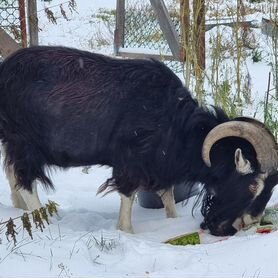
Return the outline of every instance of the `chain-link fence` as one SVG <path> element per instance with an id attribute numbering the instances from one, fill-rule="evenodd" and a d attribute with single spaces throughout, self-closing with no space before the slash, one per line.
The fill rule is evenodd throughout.
<path id="1" fill-rule="evenodd" d="M 163 56 L 165 55 L 172 56 L 169 45 L 160 27 L 157 16 L 149 0 L 135 1 L 137 0 L 125 0 L 124 24 L 123 37 L 123 48 L 129 49 L 134 48 L 132 49 L 142 50 L 142 53 L 154 50 Z M 179 36 L 181 38 L 180 17 L 180 12 L 177 4 L 177 0 L 165 0 L 164 2 L 172 21 Z M 183 63 L 179 61 L 170 60 L 164 61 L 176 71 L 183 71 Z"/>
<path id="2" fill-rule="evenodd" d="M 25 10 L 25 4 L 24 0 L 1 0 L 0 3 L 0 27 L 6 31 L 12 38 L 23 46 L 26 46 L 26 33 Z"/>
<path id="3" fill-rule="evenodd" d="M 124 39 L 124 47 L 143 48 L 153 49 L 160 51 L 164 53 L 170 53 L 170 49 L 168 44 L 164 36 L 160 27 L 154 10 L 149 1 L 145 0 L 143 1 L 129 0 L 125 0 L 125 16 Z M 176 30 L 180 35 L 180 27 L 179 12 L 177 9 L 178 5 L 176 5 L 174 0 L 169 0 L 164 1 L 170 16 L 176 28 Z"/>

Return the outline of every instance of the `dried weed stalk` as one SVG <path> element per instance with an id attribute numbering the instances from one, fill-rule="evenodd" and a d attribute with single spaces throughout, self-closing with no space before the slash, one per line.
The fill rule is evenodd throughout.
<path id="1" fill-rule="evenodd" d="M 37 209 L 29 213 L 25 212 L 22 216 L 11 218 L 9 220 L 2 222 L 0 222 L 0 231 L 6 230 L 5 234 L 8 240 L 12 240 L 15 246 L 17 242 L 16 236 L 17 234 L 15 221 L 20 219 L 22 223 L 23 230 L 26 230 L 31 238 L 32 239 L 33 239 L 32 228 L 32 223 L 35 224 L 35 228 L 40 230 L 42 233 L 45 228 L 45 224 L 44 223 L 45 221 L 48 225 L 49 223 L 49 216 L 47 215 L 53 216 L 54 214 L 58 215 L 58 211 L 57 210 L 58 204 L 54 202 L 49 200 L 45 207 L 41 207 L 40 209 Z M 30 216 L 32 216 L 31 220 Z M 4 229 L 1 228 L 4 227 Z"/>

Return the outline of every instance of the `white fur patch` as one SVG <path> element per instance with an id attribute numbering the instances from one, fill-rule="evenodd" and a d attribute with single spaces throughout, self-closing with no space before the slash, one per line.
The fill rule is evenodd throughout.
<path id="1" fill-rule="evenodd" d="M 249 227 L 248 226 L 254 223 L 258 223 L 261 220 L 262 216 L 261 214 L 255 217 L 251 216 L 250 214 L 246 213 L 241 217 L 237 218 L 233 223 L 232 226 L 238 231 L 245 227 Z"/>
<path id="2" fill-rule="evenodd" d="M 171 189 L 165 190 L 159 190 L 157 193 L 160 197 L 164 206 L 167 218 L 176 218 L 177 216 L 176 207 L 174 198 L 174 194 L 173 191 L 174 187 L 169 188 Z"/>
<path id="3" fill-rule="evenodd" d="M 28 191 L 24 189 L 17 189 L 16 186 L 16 180 L 12 166 L 8 166 L 6 169 L 6 174 L 11 190 L 11 196 L 14 207 L 20 208 L 26 210 L 32 211 L 36 209 L 38 209 L 43 206 L 42 205 L 39 199 L 37 191 L 37 186 L 35 181 L 33 184 L 33 192 L 31 193 Z"/>
<path id="4" fill-rule="evenodd" d="M 238 231 L 241 230 L 243 226 L 243 222 L 241 217 L 239 217 L 233 222 L 232 226 Z"/>
<path id="5" fill-rule="evenodd" d="M 251 184 L 249 187 L 249 189 L 253 194 L 254 195 L 253 200 L 254 200 L 261 194 L 263 190 L 265 185 L 264 186 L 264 181 L 266 177 L 266 175 L 264 174 L 260 174 L 257 178 L 255 184 Z"/>
<path id="6" fill-rule="evenodd" d="M 132 207 L 135 197 L 135 193 L 134 193 L 129 197 L 128 197 L 122 194 L 120 194 L 121 199 L 121 203 L 117 228 L 118 229 L 128 233 L 133 233 L 133 228 L 131 223 Z"/>
<path id="7" fill-rule="evenodd" d="M 32 193 L 31 193 L 28 191 L 23 189 L 19 189 L 18 192 L 20 194 L 26 205 L 28 210 L 31 211 L 33 211 L 42 207 L 42 205 L 39 199 L 37 191 L 37 185 L 35 181 L 32 186 Z"/>
<path id="8" fill-rule="evenodd" d="M 245 213 L 242 217 L 237 218 L 232 225 L 236 230 L 241 230 L 241 229 L 250 225 L 258 222 L 261 220 L 262 216 L 261 214 L 255 217 L 251 216 L 249 213 Z M 257 197 L 261 194 L 264 188 L 264 181 L 266 177 L 266 175 L 265 174 L 261 174 L 257 177 L 255 185 L 254 183 L 249 186 L 249 190 L 253 193 L 254 197 L 253 198 L 253 203 Z"/>

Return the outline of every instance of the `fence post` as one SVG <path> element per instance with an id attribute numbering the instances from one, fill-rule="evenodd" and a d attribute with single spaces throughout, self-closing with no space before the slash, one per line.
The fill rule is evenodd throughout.
<path id="1" fill-rule="evenodd" d="M 190 22 L 190 0 L 180 0 L 180 11 L 181 33 L 181 58 L 184 63 L 185 75 L 184 73 L 185 80 L 185 84 L 188 88 L 190 87 L 191 73 L 191 69 L 192 63 L 191 56 L 192 48 L 190 45 L 190 38 L 192 33 L 190 29 L 191 29 Z"/>
<path id="2" fill-rule="evenodd" d="M 177 60 L 181 60 L 181 50 L 180 46 L 179 37 L 176 30 L 174 25 L 170 17 L 164 2 L 163 0 L 150 0 L 152 6 L 155 12 L 161 29 L 168 43 L 170 48 L 173 55 Z"/>
<path id="3" fill-rule="evenodd" d="M 27 47 L 27 41 L 26 24 L 25 6 L 25 0 L 19 0 L 19 18 L 20 22 L 21 36 L 21 43 L 22 47 Z"/>
<path id="4" fill-rule="evenodd" d="M 116 9 L 116 26 L 114 34 L 114 54 L 117 55 L 119 54 L 119 48 L 124 46 L 124 35 L 125 17 L 125 0 L 117 0 Z"/>
<path id="5" fill-rule="evenodd" d="M 31 46 L 35 46 L 39 44 L 38 37 L 38 26 L 37 9 L 37 5 L 36 0 L 27 0 L 27 15 L 28 21 L 29 39 L 29 45 Z"/>
<path id="6" fill-rule="evenodd" d="M 205 68 L 205 0 L 194 0 L 193 3 L 193 17 L 194 21 L 193 36 L 194 37 L 193 41 L 195 45 L 195 47 L 197 58 L 197 67 L 198 67 L 197 71 L 203 71 Z"/>
<path id="7" fill-rule="evenodd" d="M 186 59 L 188 48 L 189 41 L 190 27 L 190 9 L 189 0 L 180 0 L 180 10 L 181 30 L 181 41 L 182 61 L 185 61 Z"/>

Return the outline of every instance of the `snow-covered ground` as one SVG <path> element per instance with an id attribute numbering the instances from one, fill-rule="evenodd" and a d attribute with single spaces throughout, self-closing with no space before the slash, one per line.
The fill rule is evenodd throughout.
<path id="1" fill-rule="evenodd" d="M 96 196 L 97 189 L 111 174 L 111 169 L 95 166 L 89 170 L 88 174 L 83 173 L 81 167 L 65 171 L 57 170 L 52 173 L 53 182 L 56 186 L 56 192 L 46 192 L 40 189 L 39 194 L 44 204 L 49 199 L 57 202 L 60 206 L 59 213 L 61 219 L 53 219 L 51 225 L 47 227 L 43 233 L 34 230 L 34 240 L 30 239 L 26 232 L 22 232 L 19 226 L 18 243 L 14 248 L 12 243 L 7 241 L 4 232 L 0 233 L 0 277 L 146 277 L 243 277 L 278 277 L 278 232 L 267 234 L 240 233 L 230 238 L 218 238 L 205 234 L 201 235 L 204 244 L 192 246 L 173 246 L 162 243 L 167 239 L 178 235 L 199 230 L 199 225 L 202 219 L 199 210 L 192 218 L 191 209 L 194 202 L 193 197 L 186 206 L 177 205 L 179 217 L 175 219 L 166 219 L 163 209 L 156 210 L 144 209 L 137 202 L 134 206 L 133 219 L 135 234 L 132 235 L 117 231 L 115 227 L 117 220 L 120 201 L 117 193 L 109 194 L 103 198 Z M 97 32 L 103 31 L 112 42 L 111 34 L 100 24 L 92 21 L 92 14 L 99 8 L 115 8 L 116 0 L 77 0 L 78 12 L 70 15 L 71 20 L 58 19 L 58 25 L 49 24 L 42 11 L 44 3 L 38 0 L 41 27 L 40 44 L 65 45 L 90 50 L 91 46 L 96 46 L 91 41 Z M 21 215 L 23 211 L 12 207 L 9 194 L 9 188 L 3 172 L 0 170 L 0 219 L 5 220 L 11 217 Z M 254 95 L 266 89 L 261 81 L 267 80 L 267 74 L 264 70 L 264 64 L 250 64 L 249 68 L 252 78 L 252 83 Z M 107 46 L 93 50 L 112 54 L 112 46 L 110 42 Z M 278 190 L 276 190 L 269 204 L 269 206 L 278 202 Z M 52 0 L 51 6 L 63 2 L 56 0 Z"/>
<path id="2" fill-rule="evenodd" d="M 219 242 L 194 246 L 177 247 L 164 244 L 163 241 L 171 237 L 193 231 L 198 231 L 201 217 L 197 211 L 194 219 L 191 215 L 192 201 L 185 208 L 181 204 L 177 204 L 179 217 L 175 219 L 166 219 L 163 209 L 156 210 L 144 209 L 136 203 L 134 207 L 133 219 L 135 234 L 131 235 L 115 230 L 119 207 L 119 198 L 117 194 L 113 193 L 103 198 L 95 195 L 98 187 L 111 173 L 109 169 L 93 167 L 88 174 L 82 173 L 81 168 L 58 172 L 52 177 L 57 188 L 55 192 L 46 193 L 41 190 L 40 195 L 45 203 L 49 199 L 57 201 L 60 205 L 60 220 L 55 220 L 43 233 L 36 231 L 34 235 L 34 240 L 30 240 L 27 234 L 19 234 L 17 247 L 10 254 L 12 245 L 7 243 L 5 236 L 1 235 L 3 241 L 0 247 L 0 277 L 59 277 L 113 277 L 238 277 L 277 277 L 278 269 L 277 262 L 278 256 L 277 247 L 278 241 L 277 232 L 265 235 L 253 234 L 242 234 Z M 1 174 L 1 202 L 4 204 L 0 206 L 1 218 L 5 219 L 11 216 L 21 215 L 23 211 L 12 208 L 9 196 L 8 184 Z M 211 236 L 206 235 L 205 240 L 216 240 Z M 97 244 L 102 238 L 105 242 L 104 246 Z M 273 200 L 278 199 L 277 193 Z"/>

